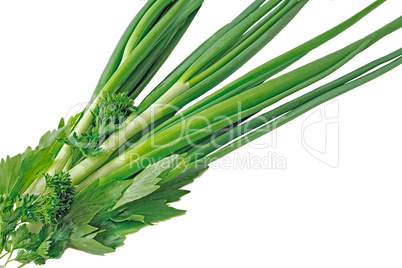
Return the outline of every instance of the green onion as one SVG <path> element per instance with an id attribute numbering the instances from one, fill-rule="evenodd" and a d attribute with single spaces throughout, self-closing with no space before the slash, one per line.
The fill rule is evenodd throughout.
<path id="1" fill-rule="evenodd" d="M 154 160 L 160 159 L 187 146 L 191 142 L 196 142 L 211 134 L 259 111 L 271 105 L 284 97 L 318 81 L 335 71 L 355 56 L 369 47 L 381 38 L 402 27 L 402 18 L 399 18 L 364 38 L 344 48 L 281 76 L 268 81 L 231 97 L 227 97 L 216 104 L 184 118 L 179 115 L 180 120 L 160 131 L 134 144 L 125 152 L 118 157 L 103 166 L 85 179 L 87 181 L 80 185 L 87 185 L 93 181 L 121 168 L 125 169 L 129 177 L 134 174 L 130 170 L 137 157 L 146 158 L 150 157 Z M 88 166 L 94 170 L 109 157 L 104 155 L 86 159 L 82 165 L 78 165 L 70 171 L 74 185 L 81 182 L 87 174 Z M 189 134 L 183 134 L 183 128 L 199 130 Z M 245 81 L 250 81 L 249 74 L 241 78 Z M 152 144 L 158 144 L 158 148 L 154 149 Z"/>
<path id="2" fill-rule="evenodd" d="M 216 33 L 207 41 L 208 45 L 203 44 L 180 66 L 138 106 L 138 111 L 127 119 L 124 128 L 114 133 L 100 146 L 105 152 L 99 155 L 87 158 L 69 171 L 74 183 L 78 183 L 105 163 L 116 150 L 132 137 L 136 135 L 153 122 L 162 118 L 167 115 L 165 111 L 169 103 L 185 92 L 193 92 L 193 84 L 197 85 L 201 80 L 208 82 L 203 84 L 204 91 L 206 91 L 225 79 L 270 41 L 282 29 L 293 19 L 308 0 L 289 0 L 285 1 L 272 0 L 262 5 L 263 1 L 257 1 L 246 10 L 247 14 L 243 13 L 230 24 Z M 219 74 L 218 80 L 211 75 L 202 75 L 205 73 L 210 74 L 209 68 L 220 69 L 225 72 Z M 205 71 L 198 73 L 213 60 L 217 61 Z M 243 40 L 233 49 L 233 44 L 243 37 Z M 151 98 L 153 105 L 148 105 Z"/>
<path id="3" fill-rule="evenodd" d="M 161 124 L 156 131 L 158 131 L 171 124 L 180 118 L 186 118 L 200 110 L 210 107 L 230 97 L 247 90 L 260 84 L 286 68 L 303 57 L 309 52 L 341 33 L 357 22 L 378 6 L 384 2 L 382 1 L 377 1 L 354 16 L 328 31 L 297 47 L 271 60 L 241 77 L 230 83 L 226 86 L 214 92 L 210 95 L 202 99 L 184 111 L 180 112 L 180 116 L 172 118 Z M 171 102 L 171 106 L 175 108 L 180 108 L 198 97 L 197 95 L 193 96 L 190 94 L 184 93 L 183 95 Z M 201 88 L 196 87 L 194 91 L 198 93 Z"/>
<path id="4" fill-rule="evenodd" d="M 402 64 L 402 48 L 394 52 L 370 63 L 338 79 L 301 96 L 249 121 L 238 126 L 218 137 L 206 143 L 200 148 L 198 148 L 187 156 L 188 162 L 199 161 L 206 161 L 202 164 L 206 165 L 243 146 L 268 133 L 321 104 L 339 96 L 376 78 L 388 72 L 398 66 Z M 249 132 L 252 132 L 222 149 L 210 154 L 217 149 L 217 143 L 222 146 L 231 141 L 228 139 L 235 139 Z M 386 65 L 374 71 L 371 70 L 386 63 Z M 203 159 L 207 155 L 209 156 Z"/>
<path id="5" fill-rule="evenodd" d="M 139 105 L 138 112 L 128 119 L 125 127 L 111 136 L 102 146 L 106 153 L 95 157 L 89 157 L 70 171 L 74 183 L 78 183 L 108 161 L 116 150 L 132 137 L 139 133 L 150 124 L 175 112 L 172 107 L 176 109 L 182 107 L 209 90 L 232 73 L 258 51 L 278 33 L 298 12 L 307 1 L 285 1 L 274 9 L 279 1 L 270 1 L 257 9 L 253 9 L 248 16 L 230 29 L 225 27 L 210 38 L 210 40 L 219 35 L 215 43 L 209 42 L 208 47 L 201 46 L 195 53 L 202 52 L 197 58 L 190 56 L 191 61 L 186 59 L 183 65 L 186 69 L 179 67 L 180 73 L 174 72 Z M 342 24 L 263 66 L 254 72 L 258 73 L 267 69 L 276 69 L 270 75 L 274 74 L 299 59 L 308 52 L 345 30 L 384 2 L 377 1 Z M 215 63 L 203 71 L 207 73 L 209 68 L 219 68 L 219 70 L 209 77 L 204 78 L 201 83 L 195 78 L 195 86 L 191 84 L 193 76 L 198 77 L 205 77 L 197 73 L 205 67 L 213 58 Z M 247 29 L 260 19 L 272 9 L 274 14 L 268 14 L 267 18 L 260 21 L 247 33 Z M 240 79 L 240 84 L 250 80 L 254 73 Z M 233 42 L 239 46 L 234 49 L 230 42 Z M 229 61 L 227 57 L 231 58 L 235 57 L 237 61 Z M 90 179 L 94 178 L 100 173 L 95 173 Z M 152 105 L 148 104 L 150 100 L 154 101 Z M 248 46 L 241 46 L 245 41 Z M 254 81 L 262 79 L 257 77 Z M 221 55 L 222 59 L 216 59 Z M 272 21 L 277 21 L 274 25 Z M 233 55 L 237 53 L 237 57 Z"/>

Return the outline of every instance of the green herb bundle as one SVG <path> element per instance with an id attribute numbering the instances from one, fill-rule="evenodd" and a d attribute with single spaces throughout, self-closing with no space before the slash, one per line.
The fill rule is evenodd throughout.
<path id="1" fill-rule="evenodd" d="M 24 153 L 2 160 L 0 164 L 0 257 L 6 265 L 11 262 L 43 264 L 49 259 L 60 257 L 66 248 L 71 247 L 88 253 L 100 255 L 113 252 L 124 243 L 126 236 L 146 226 L 183 214 L 183 210 L 178 210 L 170 206 L 189 192 L 181 189 L 208 169 L 210 163 L 288 122 L 317 106 L 374 79 L 402 64 L 402 49 L 393 52 L 327 84 L 274 108 L 278 102 L 330 75 L 381 39 L 402 27 L 402 16 L 374 32 L 341 49 L 284 74 L 274 77 L 313 50 L 349 28 L 386 1 L 378 0 L 344 22 L 303 44 L 271 60 L 205 97 L 204 95 L 226 79 L 256 54 L 284 29 L 306 4 L 308 0 L 256 0 L 232 21 L 215 33 L 191 54 L 136 106 L 137 98 L 167 59 L 185 33 L 202 4 L 202 0 L 149 0 L 127 28 L 113 53 L 85 110 L 68 120 L 61 119 L 58 129 L 44 134 L 36 148 L 29 147 Z"/>

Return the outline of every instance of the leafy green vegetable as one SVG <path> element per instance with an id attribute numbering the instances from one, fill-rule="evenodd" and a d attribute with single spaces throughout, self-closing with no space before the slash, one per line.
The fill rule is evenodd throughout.
<path id="1" fill-rule="evenodd" d="M 0 195 L 7 194 L 10 198 L 14 198 L 19 194 L 24 193 L 30 186 L 52 162 L 55 156 L 60 149 L 62 145 L 58 140 L 62 139 L 70 135 L 70 129 L 76 122 L 77 117 L 75 117 L 70 119 L 67 125 L 59 124 L 60 128 L 56 130 L 47 132 L 40 140 L 39 146 L 33 149 L 29 146 L 25 152 L 14 157 L 7 157 L 6 159 L 2 159 L 0 163 Z"/>
<path id="2" fill-rule="evenodd" d="M 158 186 L 156 184 L 161 180 L 160 176 L 167 176 L 172 168 L 170 164 L 174 163 L 178 156 L 174 155 L 147 167 L 133 179 L 122 181 L 97 180 L 78 193 L 73 207 L 70 213 L 74 223 L 74 227 L 69 241 L 71 247 L 93 254 L 101 255 L 112 252 L 123 243 L 127 235 L 137 231 L 146 226 L 181 215 L 186 211 L 173 209 L 169 204 L 178 200 L 189 192 L 180 188 L 190 183 L 204 171 L 206 167 L 197 167 L 172 178 L 169 182 Z M 148 183 L 150 187 L 140 187 Z"/>
<path id="3" fill-rule="evenodd" d="M 402 64 L 402 48 L 370 63 L 347 75 L 272 109 L 271 106 L 331 74 L 382 38 L 402 27 L 402 16 L 362 39 L 283 75 L 272 77 L 353 25 L 385 1 L 378 0 L 343 23 L 278 57 L 269 61 L 204 98 L 198 99 L 232 74 L 274 38 L 299 12 L 309 0 L 256 0 L 230 23 L 219 30 L 200 46 L 136 107 L 133 102 L 166 60 L 188 28 L 202 4 L 203 0 L 149 0 L 131 23 L 119 42 L 102 75 L 87 108 L 67 122 L 61 119 L 58 129 L 45 134 L 34 149 L 30 147 L 23 153 L 0 161 L 0 259 L 5 259 L 5 265 L 12 262 L 43 264 L 49 259 L 58 258 L 68 246 L 91 254 L 102 255 L 113 252 L 124 243 L 126 237 L 144 227 L 184 214 L 184 210 L 173 208 L 172 204 L 190 192 L 182 189 L 208 169 L 210 163 L 251 141 L 292 120 L 310 109 L 382 75 Z"/>
<path id="4" fill-rule="evenodd" d="M 9 257 L 4 266 L 11 261 L 16 261 L 26 264 L 32 262 L 39 264 L 44 264 L 47 259 L 59 257 L 66 247 L 68 238 L 72 228 L 72 221 L 67 216 L 73 203 L 75 191 L 71 185 L 68 173 L 62 173 L 52 176 L 45 174 L 47 183 L 45 192 L 40 195 L 29 195 L 12 197 L 4 194 L 0 197 L 0 229 L 1 233 L 0 242 L 0 252 L 5 251 Z M 28 226 L 33 228 L 31 224 L 37 225 L 40 229 L 38 234 L 30 232 Z"/>
<path id="5" fill-rule="evenodd" d="M 68 214 L 73 203 L 73 199 L 75 195 L 75 189 L 71 185 L 71 181 L 68 173 L 63 173 L 62 173 L 51 176 L 48 174 L 45 175 L 46 181 L 46 187 L 44 193 L 39 196 L 32 204 L 30 208 L 28 208 L 28 217 L 35 222 L 42 222 L 47 225 L 55 225 L 62 221 L 64 217 Z"/>

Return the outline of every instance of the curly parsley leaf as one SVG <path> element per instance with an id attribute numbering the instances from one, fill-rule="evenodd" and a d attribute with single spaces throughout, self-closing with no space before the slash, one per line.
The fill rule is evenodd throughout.
<path id="1" fill-rule="evenodd" d="M 73 149 L 73 166 L 88 156 L 94 157 L 105 152 L 106 151 L 99 147 L 111 134 L 123 127 L 126 119 L 135 109 L 133 100 L 128 97 L 127 93 L 122 93 L 118 94 L 105 92 L 100 99 L 100 101 L 92 112 L 94 118 L 92 122 L 91 126 L 87 132 L 83 133 L 79 136 L 75 133 L 67 138 L 59 139 L 61 142 L 69 146 Z"/>
<path id="2" fill-rule="evenodd" d="M 73 227 L 71 218 L 66 217 L 71 208 L 75 194 L 75 190 L 72 186 L 68 173 L 61 173 L 51 176 L 45 174 L 46 182 L 46 190 L 40 195 L 26 195 L 22 197 L 18 195 L 15 197 L 4 195 L 0 195 L 0 252 L 7 251 L 11 261 L 17 261 L 24 264 L 32 262 L 39 264 L 44 264 L 47 259 L 59 257 L 66 247 L 69 236 Z M 41 226 L 40 232 L 36 234 L 29 231 L 28 224 L 32 224 Z M 14 259 L 10 258 L 16 254 Z"/>

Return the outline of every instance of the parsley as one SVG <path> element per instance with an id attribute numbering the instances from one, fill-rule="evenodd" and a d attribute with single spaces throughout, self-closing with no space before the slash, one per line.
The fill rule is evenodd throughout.
<path id="1" fill-rule="evenodd" d="M 94 157 L 107 151 L 99 147 L 110 135 L 124 126 L 124 123 L 127 118 L 135 109 L 133 100 L 129 98 L 127 93 L 121 93 L 117 94 L 104 92 L 100 100 L 100 101 L 92 112 L 93 118 L 92 124 L 87 132 L 81 134 L 80 138 L 75 131 L 70 137 L 59 140 L 73 149 L 72 158 L 73 160 L 71 164 L 74 165 L 83 159 L 89 156 Z"/>
<path id="2" fill-rule="evenodd" d="M 24 264 L 34 262 L 37 264 L 44 264 L 47 259 L 58 257 L 64 249 L 67 243 L 67 239 L 71 231 L 72 225 L 71 219 L 66 217 L 71 208 L 75 194 L 75 190 L 71 185 L 71 181 L 68 173 L 61 173 L 51 176 L 47 174 L 45 176 L 47 185 L 45 191 L 40 195 L 29 195 L 12 197 L 4 194 L 0 197 L 0 254 L 6 252 L 2 257 L 8 256 L 5 266 L 12 261 L 17 261 Z M 30 232 L 28 227 L 32 225 L 42 226 L 38 234 Z M 15 254 L 16 253 L 15 259 L 12 258 Z"/>

